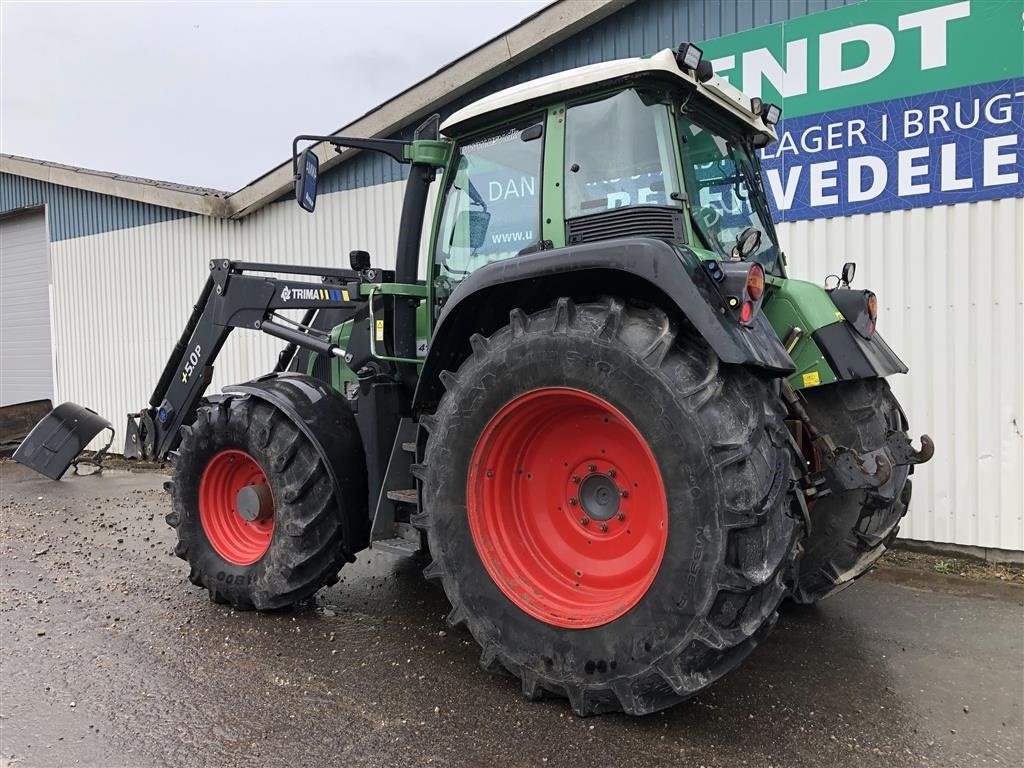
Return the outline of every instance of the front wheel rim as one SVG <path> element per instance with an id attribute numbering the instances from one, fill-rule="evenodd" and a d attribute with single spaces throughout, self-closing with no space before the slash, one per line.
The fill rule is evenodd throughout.
<path id="1" fill-rule="evenodd" d="M 250 565 L 261 559 L 269 549 L 274 530 L 274 500 L 266 474 L 256 460 L 243 450 L 228 449 L 215 454 L 204 469 L 199 482 L 199 503 L 200 521 L 206 537 L 218 555 L 231 564 L 242 566 Z M 256 508 L 238 508 L 255 499 Z M 258 499 L 266 499 L 261 505 Z M 251 518 L 244 517 L 243 512 Z"/>
<path id="2" fill-rule="evenodd" d="M 586 391 L 568 388 L 542 388 L 520 395 L 502 408 L 487 424 L 474 450 L 467 479 L 467 511 L 471 535 L 482 562 L 496 585 L 519 608 L 544 623 L 567 628 L 589 628 L 613 621 L 632 609 L 649 589 L 659 571 L 666 547 L 668 528 L 667 501 L 661 474 L 648 443 L 630 420 L 607 401 Z"/>

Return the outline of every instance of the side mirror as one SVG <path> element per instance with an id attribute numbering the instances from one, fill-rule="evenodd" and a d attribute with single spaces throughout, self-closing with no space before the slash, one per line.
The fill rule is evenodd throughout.
<path id="1" fill-rule="evenodd" d="M 484 245 L 491 215 L 488 211 L 476 210 L 464 210 L 459 215 L 459 219 L 453 233 L 468 233 L 468 245 L 473 252 Z"/>
<path id="2" fill-rule="evenodd" d="M 762 234 L 759 229 L 752 227 L 748 227 L 738 236 L 733 252 L 733 258 L 745 259 L 757 250 L 761 242 Z"/>
<path id="3" fill-rule="evenodd" d="M 842 268 L 841 275 L 841 283 L 843 287 L 847 287 L 851 284 L 856 272 L 856 264 L 853 262 L 845 262 Z"/>
<path id="4" fill-rule="evenodd" d="M 295 196 L 299 206 L 308 212 L 313 212 L 316 205 L 319 168 L 319 158 L 312 149 L 307 149 L 299 159 L 295 183 Z"/>

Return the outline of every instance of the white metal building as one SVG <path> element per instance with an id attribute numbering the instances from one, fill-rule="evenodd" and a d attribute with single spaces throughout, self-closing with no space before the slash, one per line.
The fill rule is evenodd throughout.
<path id="1" fill-rule="evenodd" d="M 350 135 L 406 137 L 428 113 L 447 115 L 481 95 L 555 71 L 614 58 L 646 54 L 688 40 L 700 41 L 717 70 L 749 93 L 782 101 L 792 154 L 764 158 L 791 276 L 820 281 L 850 260 L 858 263 L 857 283 L 879 293 L 880 331 L 912 370 L 891 380 L 916 433 L 929 432 L 939 446 L 934 460 L 917 471 L 913 503 L 900 534 L 911 539 L 970 547 L 1013 558 L 1024 551 L 1024 85 L 1024 55 L 1018 34 L 1016 54 L 965 66 L 965 57 L 991 57 L 974 45 L 981 28 L 998 37 L 998 13 L 1020 3 L 972 0 L 562 0 L 543 10 L 338 131 Z M 87 404 L 122 427 L 123 414 L 142 407 L 198 294 L 212 257 L 343 266 L 349 249 L 368 249 L 376 266 L 393 266 L 403 185 L 402 168 L 383 157 L 347 152 L 339 157 L 321 147 L 321 194 L 315 215 L 306 215 L 291 201 L 291 168 L 286 162 L 234 193 L 119 176 L 6 155 L 0 157 L 0 405 L 43 398 Z M 260 334 L 233 333 L 218 361 L 213 388 L 261 374 L 272 366 L 278 346 Z M 871 125 L 873 116 L 895 114 L 889 102 L 901 104 L 902 136 Z M 868 60 L 851 66 L 842 48 L 866 37 Z M 828 125 L 842 123 L 843 140 L 833 144 Z M 966 110 L 977 99 L 982 113 L 972 125 Z M 877 54 L 890 62 L 880 69 L 871 59 Z M 918 111 L 923 145 L 915 145 Z"/>

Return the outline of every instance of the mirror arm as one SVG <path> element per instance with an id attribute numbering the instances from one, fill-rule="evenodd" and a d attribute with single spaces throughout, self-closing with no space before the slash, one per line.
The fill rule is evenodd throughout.
<path id="1" fill-rule="evenodd" d="M 403 163 L 411 162 L 406 157 L 406 148 L 410 146 L 408 142 L 399 140 L 354 138 L 338 136 L 300 135 L 293 139 L 292 150 L 293 177 L 298 178 L 298 145 L 300 141 L 309 141 L 329 143 L 339 151 L 344 148 L 349 148 L 380 152 L 388 155 L 398 162 Z"/>

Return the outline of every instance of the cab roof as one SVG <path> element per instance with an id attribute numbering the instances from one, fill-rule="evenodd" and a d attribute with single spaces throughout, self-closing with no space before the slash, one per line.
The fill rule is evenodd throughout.
<path id="1" fill-rule="evenodd" d="M 453 113 L 441 126 L 441 132 L 447 136 L 458 135 L 494 122 L 506 115 L 512 116 L 547 103 L 552 103 L 601 86 L 650 79 L 674 81 L 687 86 L 725 112 L 749 125 L 752 130 L 766 135 L 771 143 L 777 139 L 774 127 L 766 124 L 751 109 L 751 99 L 722 78 L 713 76 L 703 84 L 677 64 L 674 51 L 667 48 L 651 56 L 621 59 L 575 68 L 536 79 L 491 94 Z"/>

